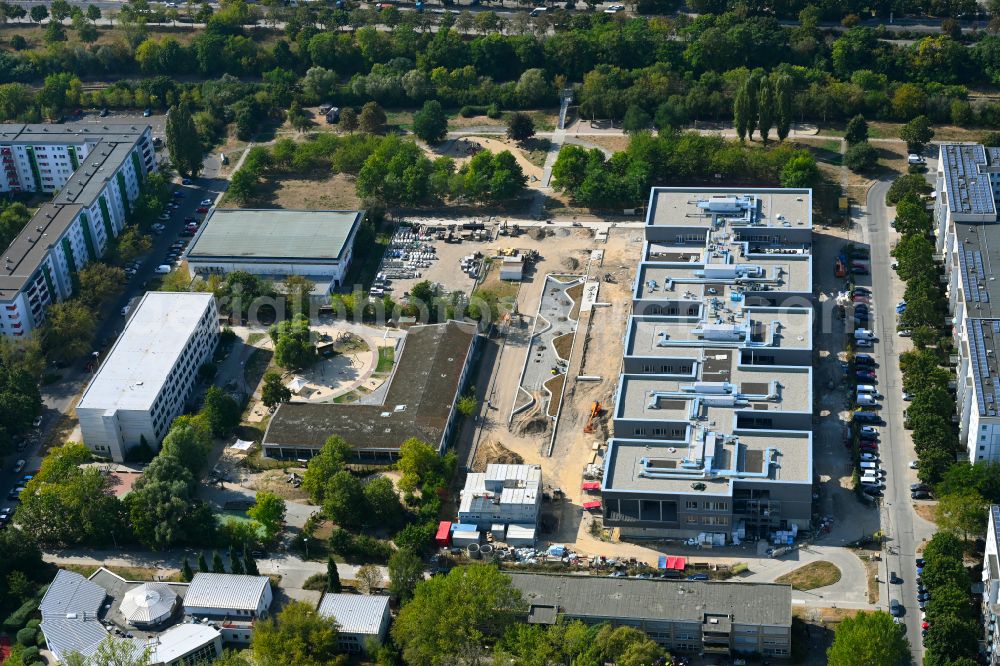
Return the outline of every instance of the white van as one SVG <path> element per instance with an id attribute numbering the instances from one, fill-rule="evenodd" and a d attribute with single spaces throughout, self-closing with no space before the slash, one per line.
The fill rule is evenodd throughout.
<path id="1" fill-rule="evenodd" d="M 855 340 L 873 340 L 875 337 L 874 333 L 870 330 L 862 328 L 857 328 L 854 333 Z"/>
<path id="2" fill-rule="evenodd" d="M 908 154 L 908 164 L 921 164 L 925 162 L 924 158 L 917 154 Z"/>
<path id="3" fill-rule="evenodd" d="M 877 399 L 874 396 L 866 394 L 858 394 L 856 397 L 856 404 L 862 406 L 871 407 L 877 405 L 878 403 Z"/>
<path id="4" fill-rule="evenodd" d="M 172 268 L 169 264 L 158 265 L 154 272 L 157 274 L 167 274 L 171 272 Z"/>
<path id="5" fill-rule="evenodd" d="M 879 467 L 877 463 L 873 461 L 862 461 L 858 464 L 862 470 L 872 470 L 872 473 L 877 474 Z"/>
<path id="6" fill-rule="evenodd" d="M 528 16 L 535 17 L 539 16 L 543 14 L 547 11 L 547 7 L 534 7 Z"/>
<path id="7" fill-rule="evenodd" d="M 857 394 L 862 394 L 877 395 L 878 393 L 876 387 L 872 385 L 862 384 L 861 385 L 857 385 L 856 390 Z"/>

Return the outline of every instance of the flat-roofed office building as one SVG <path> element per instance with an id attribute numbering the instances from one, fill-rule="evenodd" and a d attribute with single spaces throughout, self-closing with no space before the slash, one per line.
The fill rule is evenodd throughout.
<path id="1" fill-rule="evenodd" d="M 77 407 L 84 443 L 97 455 L 123 462 L 128 449 L 144 441 L 154 448 L 161 442 L 174 418 L 182 413 L 186 401 L 191 397 L 198 371 L 202 364 L 211 359 L 218 341 L 218 312 L 213 294 L 199 293 L 148 292 L 137 305 L 122 332 L 86 389 Z"/>

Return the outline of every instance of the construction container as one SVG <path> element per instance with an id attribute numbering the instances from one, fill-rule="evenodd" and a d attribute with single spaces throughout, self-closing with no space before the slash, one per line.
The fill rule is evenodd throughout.
<path id="1" fill-rule="evenodd" d="M 506 525 L 502 523 L 496 523 L 491 526 L 490 532 L 494 539 L 498 541 L 504 541 L 506 533 Z"/>
<path id="2" fill-rule="evenodd" d="M 460 548 L 465 548 L 473 544 L 478 544 L 480 540 L 480 533 L 476 531 L 469 532 L 465 531 L 452 532 L 452 546 Z"/>
<path id="3" fill-rule="evenodd" d="M 448 547 L 451 541 L 451 529 L 452 523 L 449 521 L 440 521 L 438 529 L 435 538 L 435 544 L 439 547 Z"/>
<path id="4" fill-rule="evenodd" d="M 536 537 L 536 530 L 534 526 L 512 525 L 507 526 L 505 541 L 508 545 L 514 547 L 529 547 L 534 546 Z"/>

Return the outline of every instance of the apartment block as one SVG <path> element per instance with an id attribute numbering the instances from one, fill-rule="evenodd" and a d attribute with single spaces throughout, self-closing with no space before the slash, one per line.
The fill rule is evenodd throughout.
<path id="1" fill-rule="evenodd" d="M 956 352 L 956 386 L 958 418 L 961 441 L 966 444 L 969 462 L 1000 460 L 1000 407 L 997 402 L 1000 385 L 1000 366 L 996 357 L 1000 350 L 1000 289 L 997 285 L 993 268 L 1000 259 L 1000 227 L 997 223 L 1000 198 L 1000 148 L 971 144 L 941 144 L 936 179 L 936 201 L 934 210 L 938 252 L 944 266 L 951 317 L 941 323 L 952 328 Z"/>
<path id="2" fill-rule="evenodd" d="M 161 442 L 174 418 L 181 414 L 193 391 L 198 369 L 211 358 L 218 342 L 218 311 L 213 295 L 201 293 L 147 292 L 139 302 L 121 334 L 86 389 L 77 407 L 84 443 L 98 455 L 122 462 L 128 450 L 144 441 L 154 448 Z"/>
<path id="3" fill-rule="evenodd" d="M 631 538 L 698 538 L 714 542 L 772 537 L 778 531 L 805 529 L 810 525 L 813 472 L 812 449 L 812 199 L 810 189 L 751 189 L 653 188 L 649 204 L 642 258 L 633 289 L 632 313 L 625 330 L 623 367 L 612 414 L 614 433 L 607 450 L 601 491 L 604 524 Z"/>
<path id="4" fill-rule="evenodd" d="M 146 175 L 156 169 L 150 126 L 135 125 L 102 125 L 81 123 L 53 125 L 0 125 L 0 161 L 3 165 L 0 181 L 0 192 L 40 192 L 53 194 L 53 201 L 42 206 L 6 250 L 0 270 L 0 334 L 17 338 L 24 335 L 43 323 L 47 305 L 72 296 L 72 275 L 88 263 L 104 256 L 111 240 L 120 234 Z"/>

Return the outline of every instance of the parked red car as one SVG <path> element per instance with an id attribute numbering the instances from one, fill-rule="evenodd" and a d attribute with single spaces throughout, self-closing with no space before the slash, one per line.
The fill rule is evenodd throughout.
<path id="1" fill-rule="evenodd" d="M 196 212 L 200 214 L 204 214 L 208 213 L 208 208 L 203 206 L 196 209 Z"/>

